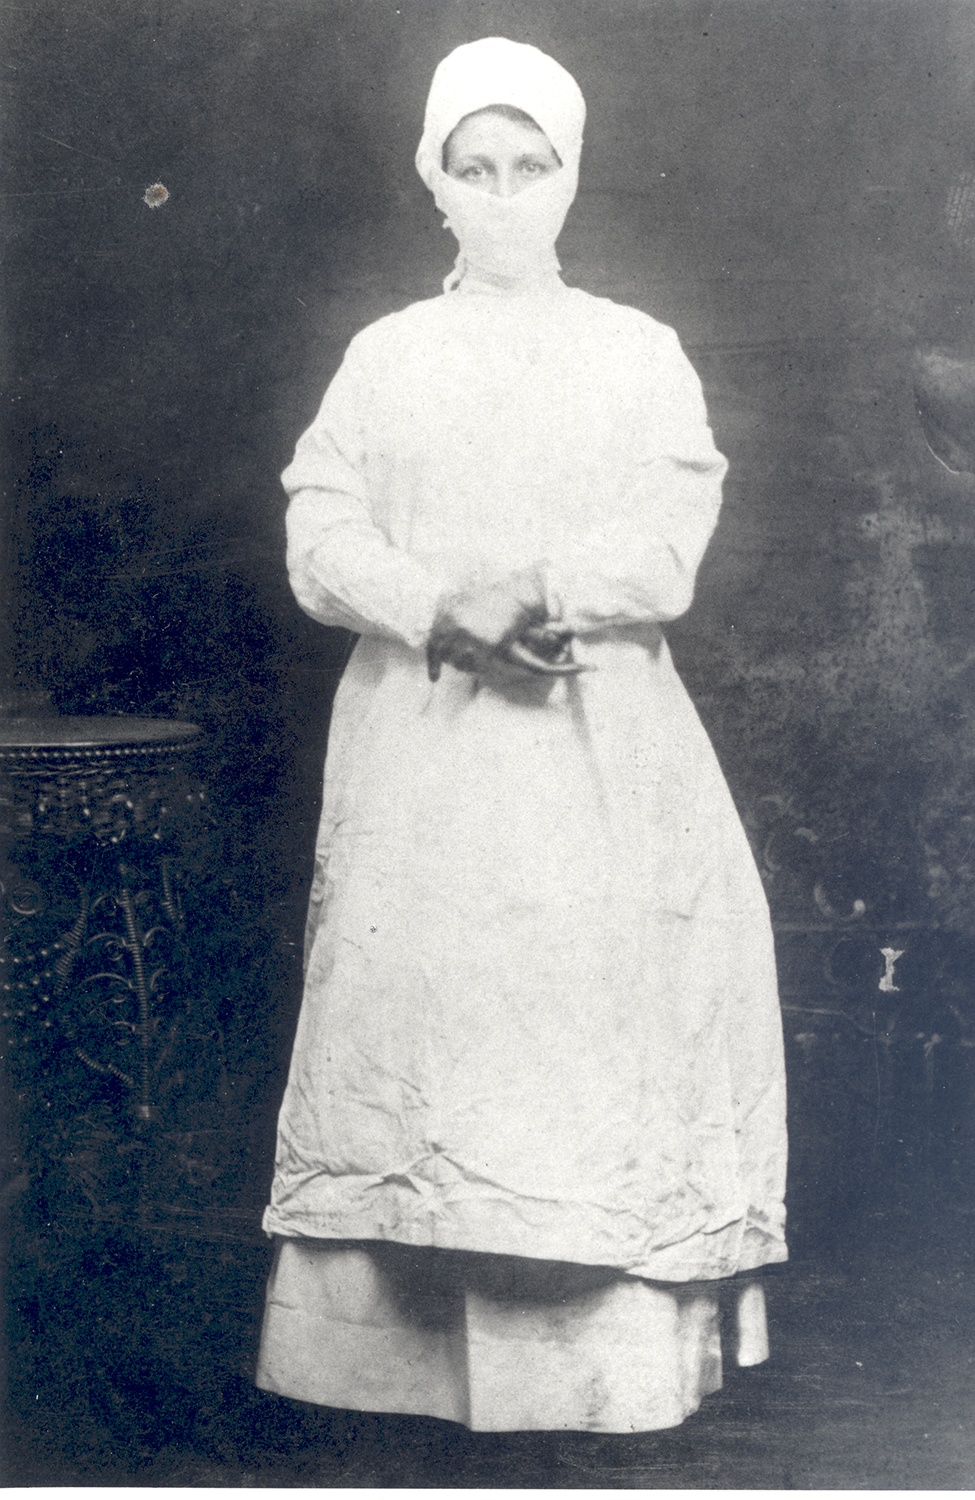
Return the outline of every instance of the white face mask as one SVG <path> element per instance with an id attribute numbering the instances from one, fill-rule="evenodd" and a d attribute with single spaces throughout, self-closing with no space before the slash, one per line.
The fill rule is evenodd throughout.
<path id="1" fill-rule="evenodd" d="M 457 267 L 449 282 L 468 271 L 509 279 L 530 279 L 558 270 L 559 264 L 554 247 L 576 192 L 576 172 L 566 166 L 513 196 L 500 196 L 479 190 L 439 170 L 434 187 L 435 201 L 461 248 Z"/>

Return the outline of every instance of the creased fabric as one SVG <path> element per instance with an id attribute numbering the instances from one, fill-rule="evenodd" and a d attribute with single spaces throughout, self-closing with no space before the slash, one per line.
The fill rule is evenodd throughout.
<path id="1" fill-rule="evenodd" d="M 452 294 L 408 308 L 357 335 L 286 475 L 290 572 L 297 599 L 315 618 L 361 632 L 335 701 L 310 913 L 306 990 L 282 1112 L 268 1232 L 293 1237 L 368 1239 L 605 1266 L 666 1283 L 712 1279 L 784 1259 L 784 1080 L 773 948 L 766 903 L 751 853 L 707 736 L 672 665 L 660 625 L 688 608 L 699 563 L 717 520 L 724 463 L 711 438 L 699 384 L 673 333 L 645 315 L 555 283 L 546 293 L 506 296 Z M 577 632 L 575 657 L 594 669 L 577 678 L 501 689 L 449 668 L 431 685 L 423 649 L 440 593 L 536 564 L 544 571 L 550 611 Z"/>

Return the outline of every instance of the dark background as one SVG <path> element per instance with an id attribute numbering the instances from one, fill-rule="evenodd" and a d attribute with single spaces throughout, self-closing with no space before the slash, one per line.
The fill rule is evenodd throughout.
<path id="1" fill-rule="evenodd" d="M 901 1308 L 904 1360 L 924 1342 L 941 1350 L 942 1405 L 971 1399 L 970 1327 L 951 1298 L 966 1278 L 974 1206 L 975 698 L 975 477 L 949 472 L 929 450 L 916 414 L 911 371 L 918 350 L 975 353 L 975 8 L 970 0 L 399 0 L 8 0 L 2 11 L 6 121 L 6 501 L 2 713 L 140 714 L 188 718 L 207 729 L 206 772 L 224 843 L 198 970 L 223 987 L 232 1089 L 221 1096 L 218 1136 L 237 1141 L 234 1171 L 217 1152 L 194 1239 L 65 1235 L 50 1249 L 51 1206 L 13 1213 L 11 1407 L 21 1482 L 258 1483 L 307 1483 L 312 1415 L 272 1417 L 248 1395 L 247 1368 L 268 1254 L 255 1227 L 269 1178 L 274 1118 L 300 992 L 299 947 L 330 700 L 350 639 L 304 618 L 286 588 L 280 474 L 354 331 L 380 315 L 438 291 L 454 251 L 412 166 L 430 73 L 452 45 L 500 33 L 550 49 L 577 77 L 590 107 L 580 191 L 559 247 L 567 281 L 639 307 L 676 328 L 702 376 L 718 442 L 731 461 L 725 509 L 689 614 L 668 631 L 676 660 L 709 730 L 757 852 L 777 928 L 791 1090 L 793 1283 L 776 1282 L 796 1380 L 814 1359 L 794 1308 L 842 1308 L 879 1327 Z M 971 1444 L 954 1449 L 960 1468 L 887 1471 L 880 1451 L 850 1468 L 792 1464 L 800 1485 L 968 1484 L 975 1475 Z M 358 1456 L 331 1435 L 334 1483 L 419 1483 Z M 788 1470 L 693 1469 L 695 1484 L 790 1483 Z M 207 1300 L 219 1307 L 220 1342 L 179 1343 Z M 858 1362 L 822 1343 L 817 1343 L 824 1387 Z M 894 992 L 880 991 L 884 946 L 901 950 Z M 149 1277 L 167 1285 L 165 1298 L 125 1302 Z M 889 1360 L 870 1411 L 892 1411 Z M 413 1438 L 376 1437 L 386 1462 Z M 155 181 L 171 195 L 159 209 L 142 200 Z"/>

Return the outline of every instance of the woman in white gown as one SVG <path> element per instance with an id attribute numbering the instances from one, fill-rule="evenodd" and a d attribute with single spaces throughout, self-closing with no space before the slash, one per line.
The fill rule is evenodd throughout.
<path id="1" fill-rule="evenodd" d="M 710 743 L 671 662 L 660 625 L 685 611 L 718 513 L 725 462 L 713 445 L 698 380 L 671 331 L 641 312 L 564 286 L 553 247 L 576 190 L 585 106 L 571 75 L 536 49 L 493 37 L 456 49 L 436 70 L 416 164 L 461 248 L 443 295 L 381 320 L 356 336 L 286 474 L 291 585 L 305 611 L 360 634 L 334 705 L 308 932 L 305 994 L 283 1108 L 267 1231 L 278 1239 L 257 1374 L 262 1388 L 323 1405 L 449 1418 L 479 1430 L 561 1429 L 630 1432 L 676 1425 L 721 1383 L 718 1287 L 735 1277 L 740 1363 L 766 1358 L 762 1288 L 748 1272 L 784 1258 L 785 1087 L 772 940 L 761 881 Z"/>

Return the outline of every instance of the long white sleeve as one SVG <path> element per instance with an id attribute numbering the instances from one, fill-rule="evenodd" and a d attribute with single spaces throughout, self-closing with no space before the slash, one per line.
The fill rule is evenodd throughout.
<path id="1" fill-rule="evenodd" d="M 717 521 L 727 462 L 713 444 L 699 379 L 681 350 L 675 333 L 658 327 L 643 370 L 636 376 L 644 384 L 643 456 L 636 465 L 617 509 L 597 528 L 567 538 L 549 555 L 544 567 L 551 613 L 579 632 L 625 623 L 670 620 L 683 613 L 692 601 L 696 574 Z"/>
<path id="2" fill-rule="evenodd" d="M 316 418 L 299 440 L 293 460 L 281 477 L 291 499 L 286 518 L 288 546 L 287 559 L 291 586 L 300 606 L 317 620 L 361 633 L 397 638 L 416 648 L 423 644 L 429 633 L 444 583 L 402 549 L 393 545 L 371 516 L 368 500 L 365 450 L 362 435 L 362 416 L 370 392 L 353 343 L 329 387 Z"/>
<path id="3" fill-rule="evenodd" d="M 569 317 L 582 310 L 581 327 L 568 346 L 578 365 L 563 357 L 543 375 L 501 341 L 508 325 L 481 317 L 468 335 L 463 310 L 444 298 L 446 316 L 461 327 L 425 324 L 443 316 L 435 301 L 406 318 L 385 319 L 356 337 L 282 479 L 292 498 L 287 517 L 289 574 L 299 604 L 316 619 L 366 634 L 391 637 L 418 649 L 427 640 L 441 596 L 481 570 L 489 577 L 508 552 L 514 568 L 537 563 L 545 577 L 550 614 L 581 634 L 617 625 L 673 619 L 691 604 L 697 570 L 716 523 L 726 462 L 714 445 L 699 381 L 673 331 L 630 309 L 613 309 L 617 326 L 607 340 L 602 307 L 589 334 L 592 304 L 565 303 Z M 586 439 L 605 446 L 605 463 L 591 475 L 594 489 L 573 494 L 564 454 L 579 446 L 578 473 L 586 468 Z M 566 498 L 561 520 L 552 509 L 538 522 L 551 495 L 537 485 L 552 452 L 554 493 Z M 517 538 L 539 524 L 547 534 L 537 553 L 527 555 Z M 545 420 L 533 421 L 539 379 L 550 382 Z M 607 407 L 598 397 L 606 383 L 619 389 L 620 408 Z M 518 395 L 513 406 L 498 373 L 507 366 Z"/>

